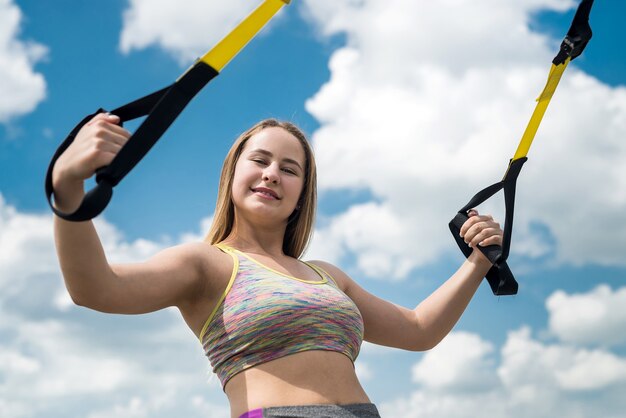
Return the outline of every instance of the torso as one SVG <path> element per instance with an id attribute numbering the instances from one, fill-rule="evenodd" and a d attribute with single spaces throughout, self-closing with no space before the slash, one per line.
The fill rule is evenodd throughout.
<path id="1" fill-rule="evenodd" d="M 253 367 L 237 374 L 228 382 L 225 388 L 231 407 L 231 417 L 236 418 L 247 411 L 258 408 L 273 406 L 321 404 L 336 404 L 369 403 L 370 401 L 358 380 L 351 360 L 341 353 L 317 350 L 298 353 Z"/>
<path id="2" fill-rule="evenodd" d="M 224 389 L 230 403 L 232 417 L 236 418 L 251 409 L 273 406 L 317 404 L 337 404 L 366 403 L 371 402 L 358 381 L 352 361 L 344 354 L 330 351 L 314 350 L 292 354 L 242 371 L 229 380 Z M 217 248 L 206 244 L 207 252 L 204 274 L 206 281 L 205 291 L 197 299 L 180 308 L 186 322 L 198 338 L 205 322 L 215 307 L 228 284 L 233 268 L 233 258 Z M 292 258 L 277 260 L 255 253 L 253 258 L 278 271 L 308 280 L 314 280 L 318 278 L 316 273 L 306 265 Z M 342 283 L 338 280 L 337 285 L 343 290 Z"/>

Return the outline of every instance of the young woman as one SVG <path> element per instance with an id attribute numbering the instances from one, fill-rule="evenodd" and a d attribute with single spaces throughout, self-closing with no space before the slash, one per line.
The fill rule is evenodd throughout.
<path id="1" fill-rule="evenodd" d="M 164 250 L 145 262 L 136 264 L 108 264 L 92 222 L 67 222 L 55 216 L 55 234 L 57 250 L 67 289 L 76 304 L 107 313 L 141 314 L 176 305 L 189 326 L 199 338 L 229 400 L 232 417 L 379 417 L 378 412 L 357 380 L 354 363 L 362 341 L 414 351 L 428 350 L 438 344 L 457 322 L 491 265 L 480 251 L 474 251 L 453 276 L 412 311 L 369 294 L 336 266 L 321 261 L 303 262 L 299 260 L 311 237 L 316 204 L 316 171 L 313 153 L 301 130 L 289 123 L 266 119 L 237 138 L 224 163 L 213 225 L 205 242 L 188 243 Z M 74 142 L 58 160 L 52 172 L 56 207 L 63 212 L 74 212 L 84 195 L 83 183 L 99 166 L 108 165 L 130 136 L 114 115 L 99 114 L 81 129 Z M 474 210 L 460 232 L 470 246 L 502 244 L 502 229 L 490 216 L 480 216 Z"/>

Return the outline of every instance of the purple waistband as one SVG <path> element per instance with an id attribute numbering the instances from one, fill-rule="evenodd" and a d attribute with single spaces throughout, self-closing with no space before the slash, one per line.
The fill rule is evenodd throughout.
<path id="1" fill-rule="evenodd" d="M 262 408 L 258 408 L 258 409 L 251 410 L 239 416 L 241 417 L 238 418 L 263 418 L 263 410 Z"/>

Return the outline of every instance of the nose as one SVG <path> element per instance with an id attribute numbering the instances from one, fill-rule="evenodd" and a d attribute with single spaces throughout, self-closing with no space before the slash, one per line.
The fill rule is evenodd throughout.
<path id="1" fill-rule="evenodd" d="M 262 174 L 263 181 L 264 181 L 268 183 L 277 184 L 280 182 L 280 178 L 276 164 L 268 164 L 270 165 L 266 166 Z"/>

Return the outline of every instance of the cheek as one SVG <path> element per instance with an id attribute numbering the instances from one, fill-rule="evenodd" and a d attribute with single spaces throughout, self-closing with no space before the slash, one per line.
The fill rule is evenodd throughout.
<path id="1" fill-rule="evenodd" d="M 304 189 L 304 183 L 303 179 L 299 178 L 292 178 L 294 179 L 290 179 L 288 187 L 292 193 L 296 200 L 299 199 Z"/>
<path id="2" fill-rule="evenodd" d="M 232 182 L 231 191 L 233 198 L 235 198 L 239 196 L 247 190 L 247 173 L 244 167 L 238 164 L 235 169 L 233 176 Z"/>
<path id="3" fill-rule="evenodd" d="M 255 174 L 252 167 L 244 162 L 238 162 L 235 168 L 235 171 L 233 175 L 233 185 L 237 184 L 240 185 L 249 181 L 251 177 Z"/>

